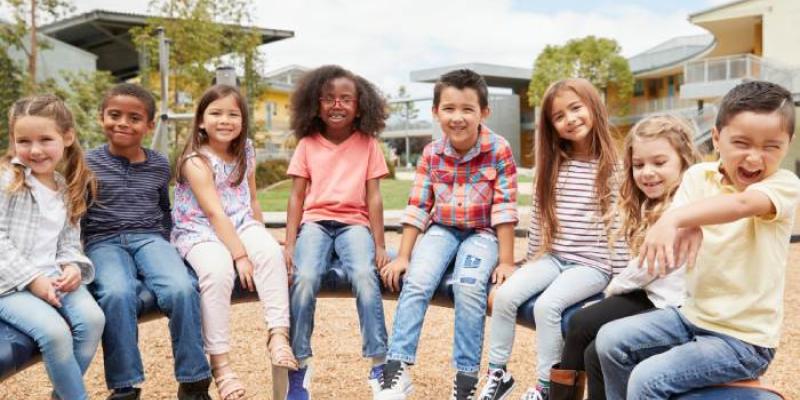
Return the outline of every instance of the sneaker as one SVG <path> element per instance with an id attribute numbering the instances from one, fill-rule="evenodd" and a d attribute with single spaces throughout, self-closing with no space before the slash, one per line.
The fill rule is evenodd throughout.
<path id="1" fill-rule="evenodd" d="M 211 382 L 211 377 L 193 382 L 180 382 L 177 395 L 178 400 L 211 400 L 208 390 Z"/>
<path id="2" fill-rule="evenodd" d="M 408 364 L 394 360 L 389 360 L 384 366 L 381 390 L 378 394 L 377 399 L 382 400 L 404 400 L 413 390 L 410 376 L 408 372 Z"/>
<path id="3" fill-rule="evenodd" d="M 504 369 L 499 368 L 489 370 L 487 376 L 487 380 L 480 394 L 479 399 L 482 400 L 503 400 L 509 395 L 515 386 L 515 381 L 512 375 Z"/>
<path id="4" fill-rule="evenodd" d="M 141 396 L 141 388 L 126 388 L 124 389 L 115 389 L 105 400 L 139 400 Z"/>
<path id="5" fill-rule="evenodd" d="M 383 376 L 385 364 L 381 364 L 372 367 L 369 373 L 368 380 L 368 384 L 372 390 L 373 398 L 377 398 L 378 394 L 381 390 L 383 380 Z"/>
<path id="6" fill-rule="evenodd" d="M 477 377 L 472 376 L 459 372 L 454 379 L 452 397 L 451 395 L 451 400 L 474 400 L 478 379 Z"/>
<path id="7" fill-rule="evenodd" d="M 525 394 L 519 400 L 549 400 L 549 388 L 544 388 L 540 386 L 536 386 L 535 388 L 529 388 Z"/>
<path id="8" fill-rule="evenodd" d="M 310 400 L 310 394 L 308 390 L 311 374 L 311 366 L 306 366 L 295 371 L 289 370 L 288 375 L 289 385 L 286 400 Z"/>

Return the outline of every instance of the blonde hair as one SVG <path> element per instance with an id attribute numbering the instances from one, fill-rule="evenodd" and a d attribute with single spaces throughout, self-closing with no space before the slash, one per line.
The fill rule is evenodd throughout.
<path id="1" fill-rule="evenodd" d="M 88 208 L 87 195 L 92 199 L 96 193 L 96 183 L 94 175 L 85 163 L 83 152 L 74 129 L 74 120 L 72 114 L 61 99 L 52 94 L 27 97 L 16 101 L 9 111 L 9 150 L 3 161 L 3 168 L 12 170 L 14 175 L 11 182 L 6 189 L 10 192 L 17 192 L 28 188 L 25 182 L 25 166 L 12 164 L 11 160 L 16 156 L 15 151 L 14 127 L 17 120 L 26 116 L 35 116 L 49 119 L 55 122 L 58 132 L 64 135 L 71 131 L 74 132 L 75 137 L 71 145 L 65 148 L 63 160 L 60 167 L 60 171 L 65 176 L 66 184 L 64 199 L 68 219 L 71 224 L 76 224 Z"/>
<path id="2" fill-rule="evenodd" d="M 700 160 L 700 156 L 693 144 L 694 130 L 686 121 L 679 117 L 669 114 L 658 114 L 646 118 L 635 124 L 625 139 L 624 146 L 624 177 L 620 190 L 619 204 L 618 208 L 621 215 L 622 222 L 620 230 L 633 254 L 637 253 L 647 230 L 661 215 L 668 207 L 680 182 L 675 183 L 672 187 L 667 188 L 665 195 L 657 199 L 649 199 L 639 188 L 634 181 L 633 174 L 632 152 L 635 139 L 648 140 L 666 138 L 681 159 L 681 174 L 692 165 Z"/>
<path id="3" fill-rule="evenodd" d="M 555 186 L 561 166 L 568 158 L 573 143 L 560 137 L 552 121 L 552 110 L 555 97 L 561 92 L 568 90 L 576 94 L 588 109 L 592 116 L 593 122 L 589 136 L 592 157 L 598 159 L 598 164 L 594 187 L 595 192 L 600 204 L 600 215 L 606 215 L 611 207 L 612 189 L 615 185 L 618 157 L 610 132 L 607 111 L 597 90 L 589 81 L 579 78 L 559 80 L 549 86 L 543 97 L 536 139 L 535 153 L 536 177 L 534 185 L 534 195 L 538 205 L 537 217 L 540 226 L 541 238 L 540 253 L 550 251 L 555 237 L 559 229 L 555 206 L 556 201 Z"/>

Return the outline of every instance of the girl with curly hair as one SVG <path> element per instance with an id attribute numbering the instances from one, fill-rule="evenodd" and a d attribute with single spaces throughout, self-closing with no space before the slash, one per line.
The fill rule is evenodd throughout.
<path id="1" fill-rule="evenodd" d="M 373 364 L 368 381 L 374 392 L 378 390 L 387 348 L 387 339 L 379 280 L 377 270 L 388 262 L 384 244 L 382 200 L 379 187 L 379 180 L 389 172 L 377 137 L 388 117 L 386 102 L 377 89 L 365 79 L 338 66 L 330 65 L 311 70 L 302 78 L 291 100 L 292 113 L 291 122 L 298 144 L 287 171 L 294 180 L 288 204 L 285 255 L 290 274 L 291 334 L 292 346 L 300 368 L 289 373 L 289 399 L 307 399 L 311 351 L 310 340 L 313 330 L 315 304 L 321 281 L 333 257 L 337 257 L 351 282 L 361 325 L 363 356 L 371 358 Z"/>

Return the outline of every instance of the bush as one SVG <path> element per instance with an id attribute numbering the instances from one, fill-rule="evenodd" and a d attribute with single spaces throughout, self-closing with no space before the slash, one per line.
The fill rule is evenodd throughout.
<path id="1" fill-rule="evenodd" d="M 266 160 L 256 165 L 256 185 L 259 190 L 270 185 L 289 178 L 290 177 L 286 174 L 288 167 L 288 160 Z"/>
<path id="2" fill-rule="evenodd" d="M 381 146 L 389 173 L 385 178 L 390 179 L 395 179 L 395 171 L 396 167 L 394 162 L 392 161 L 393 157 L 396 159 L 392 151 L 389 147 L 385 142 L 381 142 Z"/>

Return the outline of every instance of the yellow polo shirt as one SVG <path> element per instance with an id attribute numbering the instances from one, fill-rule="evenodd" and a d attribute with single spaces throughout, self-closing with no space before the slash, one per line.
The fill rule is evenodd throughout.
<path id="1" fill-rule="evenodd" d="M 687 299 L 682 311 L 689 321 L 701 328 L 731 336 L 748 343 L 773 349 L 778 346 L 783 316 L 783 302 L 786 268 L 794 217 L 800 195 L 800 179 L 792 172 L 781 169 L 762 181 L 748 186 L 745 190 L 756 190 L 768 196 L 777 211 L 774 215 L 744 218 L 730 223 L 702 227 L 703 240 L 694 268 L 687 272 Z M 683 180 L 675 196 L 673 207 L 688 204 L 694 201 L 722 194 L 736 193 L 738 189 L 724 183 L 719 162 L 696 164 L 685 172 Z"/>

